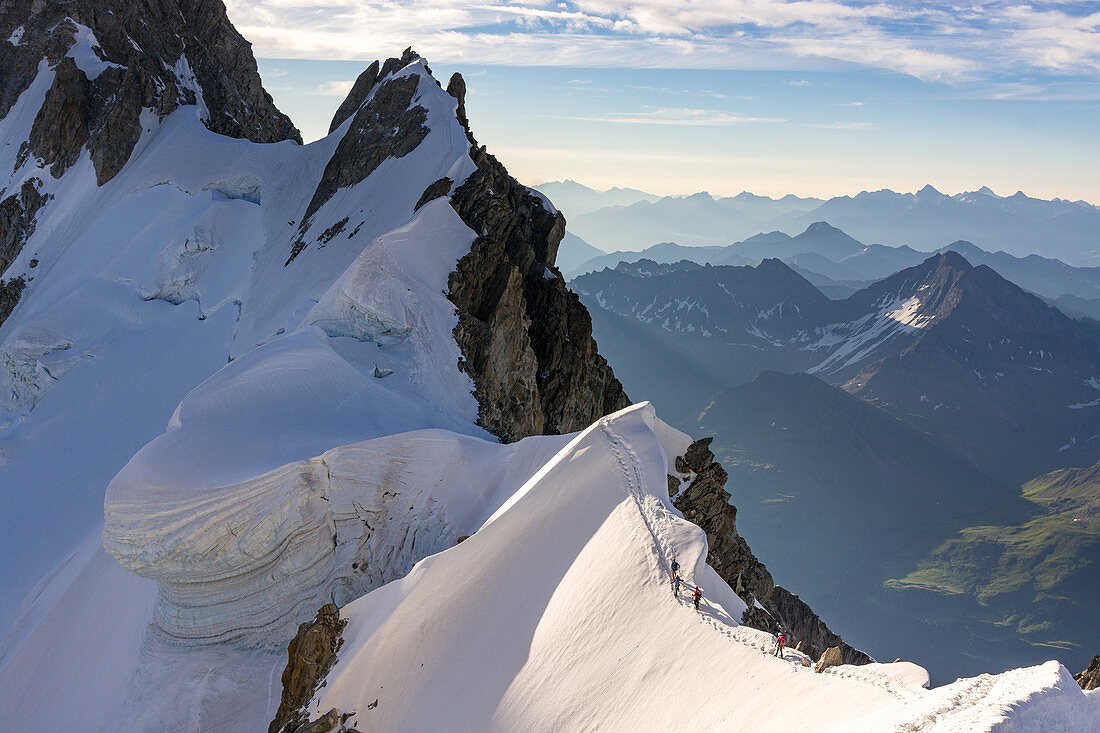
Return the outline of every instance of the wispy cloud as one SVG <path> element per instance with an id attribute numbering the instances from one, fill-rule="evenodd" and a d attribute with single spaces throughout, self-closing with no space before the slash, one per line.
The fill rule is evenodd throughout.
<path id="1" fill-rule="evenodd" d="M 747 116 L 717 110 L 688 108 L 659 108 L 631 113 L 618 113 L 593 116 L 582 118 L 588 121 L 623 124 L 668 125 L 681 126 L 725 126 L 749 123 L 784 123 L 785 119 Z"/>
<path id="2" fill-rule="evenodd" d="M 323 4 L 275 0 L 227 0 L 230 15 L 261 56 L 272 58 L 373 58 L 390 55 L 411 44 L 433 61 L 451 63 L 592 67 L 761 69 L 796 71 L 870 66 L 926 79 L 961 83 L 1039 73 L 1081 77 L 1100 76 L 1100 12 L 1095 1 L 1021 4 L 1018 0 L 983 0 L 961 5 L 945 0 L 709 0 L 633 0 L 628 5 L 615 0 L 413 0 L 404 4 L 385 0 L 328 0 Z"/>
<path id="3" fill-rule="evenodd" d="M 345 97 L 352 89 L 354 82 L 353 80 L 335 80 L 331 81 L 327 81 L 321 84 L 315 89 L 313 93 L 321 95 Z"/>
<path id="4" fill-rule="evenodd" d="M 808 87 L 812 86 L 811 82 L 805 79 L 799 79 L 797 80 L 788 80 L 784 81 L 784 84 L 791 87 Z"/>
<path id="5" fill-rule="evenodd" d="M 856 122 L 839 122 L 812 124 L 805 124 L 804 127 L 833 130 L 865 130 L 877 127 L 877 124 L 872 122 L 864 122 L 858 121 Z"/>

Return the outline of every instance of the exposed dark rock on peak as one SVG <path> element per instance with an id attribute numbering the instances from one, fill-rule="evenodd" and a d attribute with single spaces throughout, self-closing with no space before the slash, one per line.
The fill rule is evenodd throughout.
<path id="1" fill-rule="evenodd" d="M 90 151 L 100 185 L 114 177 L 128 159 L 141 132 L 139 117 L 144 107 L 163 117 L 182 105 L 200 104 L 206 125 L 216 133 L 263 142 L 302 139 L 290 120 L 276 109 L 269 95 L 263 90 L 249 43 L 234 29 L 220 0 L 166 0 L 153 4 L 111 0 L 11 0 L 0 6 L 0 34 L 7 38 L 21 26 L 20 44 L 0 43 L 0 118 L 6 114 L 35 78 L 43 58 L 54 70 L 54 79 L 21 154 L 21 161 L 35 155 L 58 177 L 75 162 L 85 145 Z"/>
<path id="2" fill-rule="evenodd" d="M 358 76 L 350 92 L 338 108 L 332 120 L 328 131 L 330 134 L 361 107 L 373 89 L 379 78 L 380 62 L 376 60 Z"/>
<path id="3" fill-rule="evenodd" d="M 340 618 L 339 612 L 334 604 L 330 603 L 319 609 L 314 620 L 300 624 L 297 634 L 288 646 L 288 663 L 281 676 L 282 688 L 281 702 L 275 717 L 268 729 L 268 733 L 291 733 L 310 723 L 307 708 L 316 691 L 336 661 L 336 655 L 343 643 L 341 634 L 348 621 Z M 337 713 L 334 721 L 342 724 L 346 718 Z M 321 729 L 329 731 L 331 727 Z"/>
<path id="4" fill-rule="evenodd" d="M 724 489 L 728 473 L 715 460 L 709 446 L 714 438 L 705 438 L 690 445 L 684 455 L 675 459 L 675 469 L 682 474 L 695 473 L 692 483 L 673 501 L 685 518 L 701 527 L 706 533 L 709 547 L 707 562 L 735 591 L 750 606 L 741 622 L 765 631 L 774 632 L 782 628 L 793 637 L 792 641 L 801 641 L 811 657 L 828 647 L 839 646 L 845 664 L 864 664 L 872 661 L 870 657 L 842 641 L 798 596 L 775 584 L 769 571 L 755 556 L 736 528 L 737 509 L 730 502 L 730 494 Z M 755 601 L 765 608 L 765 613 L 756 607 Z"/>
<path id="5" fill-rule="evenodd" d="M 866 664 L 874 661 L 870 656 L 846 643 L 825 624 L 799 597 L 781 586 L 776 586 L 773 593 L 768 599 L 765 605 L 772 610 L 794 637 L 807 643 L 807 652 L 816 657 L 820 649 L 839 648 L 844 664 Z"/>
<path id="6" fill-rule="evenodd" d="M 415 74 L 393 77 L 394 72 L 399 71 L 420 58 L 408 48 L 401 59 L 388 59 L 370 90 L 354 88 L 345 103 L 357 96 L 367 100 L 355 109 L 350 125 L 329 161 L 303 217 L 300 228 L 301 235 L 295 243 L 286 263 L 290 264 L 307 245 L 304 235 L 312 222 L 312 217 L 339 189 L 352 186 L 364 180 L 388 158 L 401 158 L 415 150 L 428 134 L 426 108 L 412 104 L 422 76 Z M 370 77 L 368 68 L 356 83 L 367 81 Z M 334 117 L 334 126 L 340 126 Z"/>
<path id="7" fill-rule="evenodd" d="M 35 214 L 49 199 L 38 191 L 38 178 L 24 181 L 18 192 L 0 201 L 0 274 L 4 273 L 20 252 L 27 239 L 32 235 L 35 227 Z"/>
<path id="8" fill-rule="evenodd" d="M 452 179 L 448 177 L 444 177 L 435 181 L 427 187 L 414 207 L 415 212 L 425 204 L 435 199 L 449 194 L 454 183 Z"/>
<path id="9" fill-rule="evenodd" d="M 590 315 L 556 270 L 551 269 L 566 225 L 563 215 L 546 209 L 541 199 L 509 176 L 502 164 L 476 144 L 470 153 L 478 169 L 453 193 L 451 201 L 462 220 L 479 235 L 450 278 L 449 296 L 459 309 L 459 322 L 454 333 L 465 359 L 462 365 L 474 380 L 481 424 L 506 442 L 537 434 L 555 434 L 579 430 L 604 415 L 630 404 L 620 384 L 592 340 Z M 461 88 L 452 77 L 451 90 Z"/>
<path id="10" fill-rule="evenodd" d="M 21 276 L 8 280 L 0 280 L 0 326 L 15 308 L 23 291 L 27 285 Z"/>
<path id="11" fill-rule="evenodd" d="M 1091 690 L 1100 689 L 1100 655 L 1094 655 L 1090 663 L 1086 669 L 1073 676 L 1083 690 Z"/>
<path id="12" fill-rule="evenodd" d="M 388 76 L 420 58 L 411 48 L 407 48 L 400 58 L 388 58 L 381 67 L 379 61 L 375 61 L 357 77 L 352 89 L 336 111 L 328 129 L 330 134 L 346 120 L 354 115 L 362 106 L 378 83 Z"/>
<path id="13" fill-rule="evenodd" d="M 457 119 L 466 131 L 468 139 L 472 145 L 476 145 L 476 141 L 474 140 L 470 129 L 465 107 L 465 97 L 467 89 L 463 78 L 460 73 L 455 72 L 451 77 L 446 88 L 447 93 L 456 99 L 458 103 L 456 114 Z"/>

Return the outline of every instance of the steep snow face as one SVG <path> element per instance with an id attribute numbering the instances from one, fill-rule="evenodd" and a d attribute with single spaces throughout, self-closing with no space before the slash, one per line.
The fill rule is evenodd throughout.
<path id="1" fill-rule="evenodd" d="M 0 552 L 9 560 L 0 571 L 0 627 L 8 627 L 20 597 L 102 521 L 104 488 L 143 446 L 172 427 L 149 451 L 165 468 L 139 457 L 126 475 L 128 491 L 157 500 L 157 488 L 202 475 L 211 478 L 205 489 L 235 484 L 340 446 L 405 430 L 437 428 L 481 436 L 471 381 L 459 370 L 460 352 L 451 334 L 457 319 L 445 294 L 448 276 L 475 237 L 443 198 L 412 211 L 427 184 L 447 175 L 460 183 L 473 168 L 464 131 L 455 116 L 456 104 L 417 60 L 393 74 L 417 80 L 413 103 L 426 109 L 430 132 L 402 159 L 386 159 L 366 180 L 340 191 L 317 212 L 306 250 L 288 267 L 283 267 L 299 229 L 297 223 L 346 127 L 306 148 L 288 142 L 266 145 L 216 135 L 201 125 L 194 107 L 182 108 L 160 122 L 150 115 L 133 157 L 117 176 L 101 187 L 87 153 L 57 180 L 30 158 L 9 179 L 9 189 L 37 177 L 42 194 L 54 196 L 37 214 L 37 227 L 4 276 L 24 275 L 29 285 L 0 332 L 0 474 L 7 510 L 0 519 Z M 46 65 L 0 125 L 10 152 L 25 138 L 54 74 Z M 345 218 L 349 226 L 322 244 L 319 234 Z"/>

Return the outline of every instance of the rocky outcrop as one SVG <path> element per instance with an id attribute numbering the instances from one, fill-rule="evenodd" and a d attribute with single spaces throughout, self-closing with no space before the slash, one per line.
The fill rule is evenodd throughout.
<path id="1" fill-rule="evenodd" d="M 675 468 L 680 474 L 693 475 L 690 485 L 673 501 L 686 519 L 703 528 L 707 535 L 709 550 L 707 562 L 752 607 L 754 598 L 764 604 L 774 590 L 773 580 L 766 568 L 755 556 L 736 528 L 736 507 L 729 503 L 729 496 L 724 487 L 728 476 L 721 464 L 714 461 L 714 455 L 708 448 L 714 438 L 706 438 L 691 444 L 684 456 L 675 458 Z"/>
<path id="2" fill-rule="evenodd" d="M 139 3 L 134 0 L 10 0 L 0 5 L 0 37 L 19 41 L 0 41 L 0 117 L 4 117 L 37 75 L 43 58 L 55 73 L 27 140 L 21 148 L 18 163 L 35 156 L 58 178 L 78 159 L 85 146 L 90 152 L 100 185 L 114 177 L 127 161 L 141 133 L 140 116 L 145 108 L 162 118 L 182 105 L 197 104 L 207 127 L 217 133 L 262 142 L 302 139 L 289 119 L 276 109 L 269 95 L 263 90 L 250 45 L 233 27 L 220 0 L 165 0 L 154 3 Z"/>
<path id="3" fill-rule="evenodd" d="M 328 130 L 329 134 L 336 130 L 342 123 L 356 113 L 365 101 L 379 79 L 379 62 L 376 60 L 358 76 L 348 95 L 341 104 L 334 115 Z"/>
<path id="4" fill-rule="evenodd" d="M 24 182 L 20 188 L 19 192 L 0 200 L 0 275 L 3 275 L 21 251 L 24 245 L 34 231 L 37 212 L 51 197 L 39 193 L 38 188 L 41 180 L 34 178 Z M 26 284 L 22 276 L 18 276 L 5 280 L 0 280 L 0 326 L 13 310 Z"/>
<path id="5" fill-rule="evenodd" d="M 840 648 L 836 646 L 832 646 L 827 649 L 824 654 L 822 654 L 815 667 L 815 672 L 820 673 L 826 669 L 844 664 L 843 657 Z"/>
<path id="6" fill-rule="evenodd" d="M 691 479 L 690 484 L 674 500 L 674 504 L 688 520 L 703 528 L 707 536 L 709 548 L 707 562 L 738 594 L 749 606 L 742 619 L 742 623 L 772 633 L 782 628 L 813 657 L 821 649 L 836 646 L 845 664 L 864 664 L 872 661 L 869 656 L 845 643 L 797 596 L 775 584 L 769 571 L 755 556 L 736 528 L 736 508 L 730 502 L 730 495 L 725 489 L 727 474 L 709 449 L 713 437 L 693 442 L 683 455 L 675 458 L 675 469 L 683 479 Z"/>
<path id="7" fill-rule="evenodd" d="M 462 366 L 474 381 L 481 425 L 505 441 L 514 441 L 530 435 L 567 433 L 584 428 L 602 416 L 629 405 L 629 399 L 593 340 L 590 315 L 553 265 L 565 227 L 564 216 L 546 207 L 542 199 L 510 177 L 502 164 L 476 144 L 467 126 L 467 136 L 472 142 L 470 155 L 478 169 L 452 194 L 451 203 L 465 223 L 479 235 L 449 280 L 449 296 L 458 308 L 459 324 L 453 332 L 465 358 Z M 447 90 L 458 98 L 460 121 L 464 121 L 464 83 L 456 74 Z"/>
<path id="8" fill-rule="evenodd" d="M 17 277 L 10 280 L 0 280 L 0 324 L 1 326 L 14 309 L 26 285 L 22 277 Z"/>
<path id="9" fill-rule="evenodd" d="M 830 630 L 805 602 L 782 586 L 776 586 L 766 604 L 781 621 L 783 625 L 793 636 L 806 642 L 808 646 L 807 652 L 816 657 L 819 650 L 831 647 L 838 647 L 844 664 L 866 664 L 874 661 L 870 656 L 844 642 L 841 637 Z"/>
<path id="10" fill-rule="evenodd" d="M 341 635 L 347 621 L 340 618 L 338 610 L 334 604 L 329 603 L 318 610 L 316 618 L 299 626 L 298 633 L 288 646 L 288 662 L 281 679 L 283 688 L 281 702 L 275 717 L 268 729 L 269 733 L 293 733 L 304 727 L 315 726 L 321 721 L 309 722 L 306 708 L 335 662 L 337 653 L 343 642 Z M 320 720 L 333 716 L 330 726 L 316 729 L 327 731 L 332 730 L 346 720 L 338 711 L 332 710 Z"/>
<path id="11" fill-rule="evenodd" d="M 372 76 L 370 67 L 359 78 L 341 109 L 345 113 L 344 105 L 354 105 L 356 98 L 360 100 L 349 127 L 329 161 L 306 210 L 299 228 L 300 235 L 293 246 L 286 264 L 290 264 L 308 244 L 304 237 L 316 212 L 340 189 L 350 187 L 364 180 L 387 159 L 403 157 L 417 148 L 429 132 L 426 108 L 412 104 L 422 77 L 418 73 L 391 78 L 393 73 L 418 60 L 419 56 L 407 48 L 400 59 L 388 59 L 370 89 L 364 88 Z M 338 110 L 337 118 L 343 113 Z"/>
<path id="12" fill-rule="evenodd" d="M 1100 689 L 1100 655 L 1095 655 L 1086 669 L 1073 676 L 1083 690 L 1091 690 Z"/>
<path id="13" fill-rule="evenodd" d="M 414 207 L 414 212 L 418 210 L 428 202 L 449 194 L 454 183 L 452 179 L 448 177 L 444 177 L 435 181 L 427 187 L 417 202 Z"/>
<path id="14" fill-rule="evenodd" d="M 337 708 L 333 708 L 316 720 L 304 723 L 293 731 L 293 733 L 358 733 L 357 729 L 345 727 L 347 720 L 355 714 L 351 713 L 341 713 Z"/>

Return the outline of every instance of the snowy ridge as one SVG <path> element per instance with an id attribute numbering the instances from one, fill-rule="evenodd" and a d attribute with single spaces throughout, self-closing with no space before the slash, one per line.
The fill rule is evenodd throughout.
<path id="1" fill-rule="evenodd" d="M 642 403 L 604 419 L 577 436 L 551 460 L 468 541 L 419 563 L 407 577 L 382 587 L 344 608 L 346 648 L 311 709 L 357 711 L 354 722 L 363 729 L 406 730 L 587 730 L 675 730 L 687 723 L 702 730 L 919 730 L 936 724 L 944 730 L 1005 730 L 1006 714 L 1019 709 L 1021 720 L 1095 725 L 1090 715 L 1100 698 L 1064 684 L 1068 674 L 1056 663 L 996 676 L 986 675 L 929 692 L 925 672 L 911 663 L 837 668 L 816 676 L 794 651 L 784 661 L 770 657 L 770 635 L 735 624 L 745 606 L 705 563 L 706 542 L 701 530 L 682 520 L 665 496 L 666 456 L 683 451 L 688 440 L 656 419 L 651 407 Z M 687 582 L 705 588 L 700 614 L 668 591 L 668 561 L 674 554 L 681 562 Z"/>

